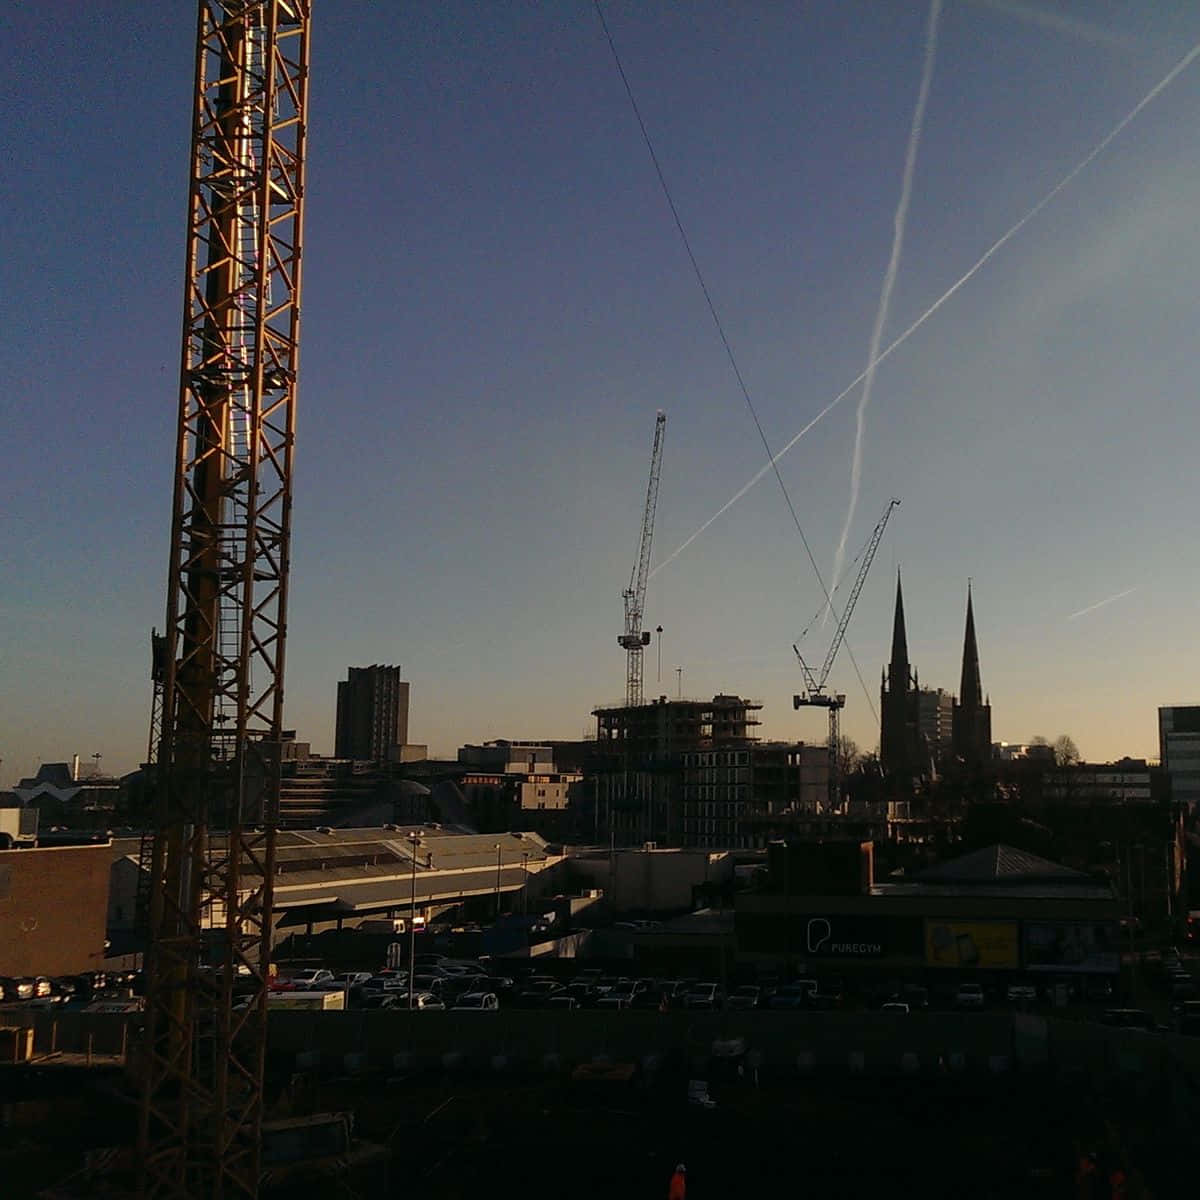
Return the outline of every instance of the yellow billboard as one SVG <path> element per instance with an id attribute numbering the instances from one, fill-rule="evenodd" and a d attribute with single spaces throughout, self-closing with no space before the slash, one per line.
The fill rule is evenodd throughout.
<path id="1" fill-rule="evenodd" d="M 925 961 L 927 966 L 992 969 L 1016 969 L 1019 965 L 1019 948 L 1018 931 L 1016 922 L 925 919 Z"/>

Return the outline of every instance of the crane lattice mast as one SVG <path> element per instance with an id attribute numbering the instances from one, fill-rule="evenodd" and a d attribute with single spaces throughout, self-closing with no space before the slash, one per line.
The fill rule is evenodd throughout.
<path id="1" fill-rule="evenodd" d="M 643 704 L 643 648 L 650 643 L 651 634 L 641 628 L 658 496 L 666 414 L 659 409 L 656 419 L 650 468 L 638 555 L 628 587 L 622 594 L 624 602 L 624 632 L 618 636 L 618 644 L 627 651 L 626 708 Z"/>
<path id="2" fill-rule="evenodd" d="M 143 1197 L 255 1197 L 258 1187 L 283 688 L 301 286 L 301 243 L 311 0 L 199 0 L 178 423 L 163 668 L 161 734 L 155 761 L 157 795 L 151 868 L 147 1022 L 141 1057 L 143 1091 L 139 1134 Z M 234 989 L 250 1002 L 234 1008 Z"/>
<path id="3" fill-rule="evenodd" d="M 844 640 L 847 627 L 888 522 L 893 511 L 901 502 L 893 497 L 875 527 L 867 543 L 856 578 L 819 673 L 815 675 L 795 644 L 793 649 L 800 664 L 807 689 L 805 693 L 793 697 L 794 710 L 806 706 L 826 707 L 829 717 L 829 791 L 831 805 L 836 806 L 840 796 L 839 748 L 840 740 L 840 710 L 844 707 L 846 698 L 843 693 L 829 694 L 825 692 L 825 686 L 837 654 Z"/>

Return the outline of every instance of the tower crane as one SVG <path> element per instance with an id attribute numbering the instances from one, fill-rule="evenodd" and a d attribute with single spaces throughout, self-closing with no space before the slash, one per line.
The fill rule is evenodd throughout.
<path id="1" fill-rule="evenodd" d="M 650 468 L 638 554 L 628 587 L 622 593 L 624 604 L 624 631 L 617 639 L 619 645 L 627 651 L 626 708 L 643 704 L 643 650 L 651 642 L 651 633 L 641 629 L 659 486 L 666 414 L 660 409 L 656 417 Z"/>
<path id="2" fill-rule="evenodd" d="M 807 706 L 826 707 L 829 720 L 829 788 L 831 803 L 836 804 L 840 795 L 839 759 L 838 750 L 840 739 L 840 711 L 845 705 L 846 695 L 839 693 L 826 693 L 825 686 L 867 575 L 893 510 L 900 504 L 899 499 L 892 498 L 870 536 L 856 577 L 846 604 L 819 672 L 815 675 L 794 643 L 793 648 L 804 676 L 806 691 L 793 697 L 794 710 Z"/>
<path id="3" fill-rule="evenodd" d="M 155 650 L 155 685 L 161 687 L 161 720 L 154 757 L 156 800 L 151 848 L 146 1023 L 139 1056 L 142 1084 L 138 1154 L 141 1196 L 178 1200 L 184 1197 L 254 1197 L 258 1193 L 282 714 L 301 286 L 302 234 L 311 0 L 198 0 L 182 340 L 166 624 Z"/>

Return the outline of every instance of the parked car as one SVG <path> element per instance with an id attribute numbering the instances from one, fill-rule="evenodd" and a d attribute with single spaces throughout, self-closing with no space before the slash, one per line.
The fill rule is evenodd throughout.
<path id="1" fill-rule="evenodd" d="M 409 1009 L 423 1011 L 444 1011 L 446 1006 L 440 997 L 428 991 L 414 990 L 412 997 L 412 1004 L 409 1003 L 409 995 L 407 991 L 396 993 L 396 999 L 393 1008 L 399 1010 Z"/>
<path id="2" fill-rule="evenodd" d="M 929 993 L 928 988 L 918 985 L 906 984 L 900 990 L 898 995 L 900 1000 L 908 1005 L 910 1009 L 929 1009 Z"/>
<path id="3" fill-rule="evenodd" d="M 545 1009 L 575 1011 L 584 1007 L 575 996 L 567 994 L 557 994 L 547 998 L 544 1003 Z"/>
<path id="4" fill-rule="evenodd" d="M 365 991 L 357 1001 L 357 1007 L 364 1010 L 386 1010 L 399 1006 L 399 998 L 401 994 L 398 990 L 382 991 Z"/>
<path id="5" fill-rule="evenodd" d="M 497 1011 L 499 1007 L 499 1001 L 493 993 L 483 992 L 469 992 L 460 996 L 452 1006 L 451 1011 Z"/>
<path id="6" fill-rule="evenodd" d="M 779 988 L 769 1002 L 769 1008 L 776 1010 L 784 1010 L 801 1009 L 808 1006 L 809 997 L 816 993 L 817 989 L 816 980 L 802 979 L 784 985 Z"/>
<path id="7" fill-rule="evenodd" d="M 984 1007 L 985 998 L 982 986 L 977 983 L 968 983 L 959 984 L 955 996 L 955 1007 L 961 1009 L 980 1009 Z"/>
<path id="8" fill-rule="evenodd" d="M 1176 1011 L 1176 1029 L 1180 1034 L 1188 1036 L 1200 1036 L 1200 1000 L 1188 1000 L 1182 1002 Z"/>
<path id="9" fill-rule="evenodd" d="M 608 995 L 622 997 L 630 1001 L 631 1005 L 636 997 L 648 991 L 648 984 L 643 980 L 621 979 Z"/>
<path id="10" fill-rule="evenodd" d="M 371 976 L 358 987 L 355 992 L 355 998 L 364 1000 L 370 997 L 387 992 L 393 992 L 407 989 L 407 974 L 390 973 Z"/>
<path id="11" fill-rule="evenodd" d="M 1089 978 L 1085 984 L 1085 996 L 1088 1001 L 1102 1001 L 1111 999 L 1113 992 L 1112 982 L 1104 978 Z"/>
<path id="12" fill-rule="evenodd" d="M 0 979 L 0 984 L 3 988 L 4 1000 L 8 1002 L 17 1001 L 25 1001 L 33 999 L 35 992 L 34 980 L 30 978 L 18 977 L 5 977 Z"/>
<path id="13" fill-rule="evenodd" d="M 1152 1015 L 1144 1010 L 1129 1008 L 1112 1008 L 1104 1011 L 1100 1019 L 1102 1024 L 1114 1027 L 1150 1031 L 1155 1031 L 1160 1028 Z"/>
<path id="14" fill-rule="evenodd" d="M 513 1002 L 519 1007 L 532 1008 L 545 1007 L 547 1001 L 555 995 L 564 994 L 566 989 L 555 980 L 547 978 L 534 978 L 520 988 Z"/>
<path id="15" fill-rule="evenodd" d="M 1012 1003 L 1021 1002 L 1035 1002 L 1037 998 L 1037 992 L 1036 987 L 1030 984 L 1009 984 L 1006 991 L 1007 1000 Z"/>
<path id="16" fill-rule="evenodd" d="M 608 995 L 600 997 L 596 1004 L 597 1010 L 627 1010 L 631 1008 L 630 1000 L 623 996 Z"/>
<path id="17" fill-rule="evenodd" d="M 730 995 L 727 1002 L 727 1007 L 732 1010 L 747 1010 L 756 1009 L 762 1005 L 762 989 L 757 985 L 740 985 Z"/>
<path id="18" fill-rule="evenodd" d="M 591 1006 L 600 997 L 594 984 L 588 981 L 575 980 L 568 984 L 565 989 L 567 996 L 575 1001 L 577 1007 L 584 1007 Z M 553 997 L 553 999 L 562 999 L 567 997 Z M 564 1005 L 557 1005 L 558 1008 Z"/>
<path id="19" fill-rule="evenodd" d="M 327 969 L 319 968 L 312 968 L 298 971 L 276 981 L 273 990 L 285 990 L 306 991 L 321 990 L 324 986 L 333 983 L 333 972 Z"/>
<path id="20" fill-rule="evenodd" d="M 424 992 L 435 996 L 440 1000 L 444 1000 L 446 993 L 450 990 L 446 986 L 445 978 L 441 976 L 422 973 L 417 973 L 413 978 L 413 988 L 415 992 Z M 407 983 L 404 983 L 404 990 L 407 990 Z"/>
<path id="21" fill-rule="evenodd" d="M 908 1003 L 893 1000 L 884 1003 L 881 1007 L 881 1012 L 887 1012 L 907 1014 L 911 1011 Z"/>
<path id="22" fill-rule="evenodd" d="M 59 1003 L 66 1003 L 81 999 L 79 983 L 75 977 L 68 976 L 51 978 L 52 993 Z"/>
<path id="23" fill-rule="evenodd" d="M 349 990 L 360 987 L 373 977 L 370 971 L 351 971 L 333 975 L 332 984 L 344 989 Z"/>
<path id="24" fill-rule="evenodd" d="M 683 1005 L 686 1010 L 714 1010 L 722 1007 L 723 995 L 720 986 L 716 983 L 704 982 L 695 984 L 689 992 L 684 996 Z"/>
<path id="25" fill-rule="evenodd" d="M 663 986 L 657 981 L 652 981 L 650 986 L 633 997 L 631 1004 L 632 1008 L 644 1011 L 655 1011 L 666 1008 L 678 1007 L 678 1002 L 673 1001 L 671 991 Z"/>

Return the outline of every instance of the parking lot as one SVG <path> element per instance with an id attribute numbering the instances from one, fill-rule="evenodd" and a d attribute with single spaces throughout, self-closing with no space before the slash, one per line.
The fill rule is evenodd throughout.
<path id="1" fill-rule="evenodd" d="M 486 1012 L 513 1008 L 564 1011 L 725 1011 L 770 1010 L 920 1012 L 1020 1011 L 1189 1033 L 1197 1032 L 1195 956 L 1169 948 L 1126 957 L 1120 977 L 1016 974 L 964 978 L 926 973 L 903 977 L 809 972 L 802 963 L 781 971 L 734 969 L 721 973 L 682 975 L 635 974 L 628 963 L 561 959 L 489 961 L 432 952 L 418 953 L 411 975 L 408 965 L 374 970 L 338 971 L 323 967 L 282 968 L 271 986 L 280 1001 L 290 993 L 342 992 L 346 1009 Z M 298 994 L 288 1004 L 290 1008 L 302 1003 Z"/>

